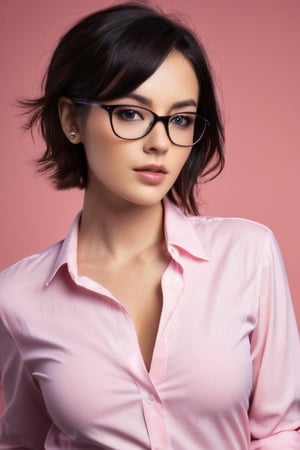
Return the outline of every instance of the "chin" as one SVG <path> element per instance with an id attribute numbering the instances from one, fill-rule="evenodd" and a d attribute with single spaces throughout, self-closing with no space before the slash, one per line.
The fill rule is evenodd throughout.
<path id="1" fill-rule="evenodd" d="M 136 189 L 136 191 L 128 193 L 130 195 L 123 195 L 123 199 L 129 203 L 141 206 L 154 206 L 160 204 L 166 195 L 169 190 L 163 189 L 159 189 Z"/>
<path id="2" fill-rule="evenodd" d="M 141 196 L 140 198 L 136 197 L 127 198 L 127 202 L 133 204 L 137 206 L 146 207 L 152 207 L 158 205 L 160 205 L 162 201 L 166 194 L 158 196 Z"/>

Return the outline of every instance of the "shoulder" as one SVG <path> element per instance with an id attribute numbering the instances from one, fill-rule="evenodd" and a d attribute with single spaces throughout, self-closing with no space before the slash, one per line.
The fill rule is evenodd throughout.
<path id="1" fill-rule="evenodd" d="M 13 337 L 18 340 L 17 335 L 22 340 L 24 336 L 34 325 L 38 321 L 42 319 L 45 309 L 49 304 L 48 300 L 52 298 L 52 294 L 47 287 L 55 266 L 59 259 L 64 241 L 61 241 L 42 251 L 33 255 L 27 257 L 8 267 L 0 273 L 0 321 Z"/>
<path id="2" fill-rule="evenodd" d="M 200 216 L 196 217 L 188 217 L 187 219 L 192 225 L 200 241 L 204 242 L 207 249 L 212 250 L 216 248 L 233 251 L 237 249 L 249 252 L 257 252 L 261 254 L 267 246 L 275 242 L 276 242 L 272 230 L 265 225 L 249 219 L 233 217 L 208 217 Z"/>
<path id="3" fill-rule="evenodd" d="M 200 232 L 206 231 L 212 233 L 220 233 L 224 236 L 232 237 L 230 236 L 241 237 L 245 236 L 248 237 L 265 237 L 273 234 L 269 227 L 263 224 L 249 219 L 236 217 L 221 217 L 199 216 L 192 216 L 186 218 L 193 224 L 194 228 Z"/>
<path id="4" fill-rule="evenodd" d="M 235 250 L 239 250 L 239 255 L 250 254 L 254 252 L 258 256 L 262 254 L 270 243 L 271 247 L 275 241 L 273 232 L 265 225 L 249 219 L 236 217 L 187 216 L 179 208 L 170 203 L 166 203 L 166 224 L 167 236 L 174 242 L 191 253 L 197 255 L 201 254 L 206 256 L 213 255 L 222 257 L 225 251 L 232 256 Z"/>
<path id="5" fill-rule="evenodd" d="M 34 286 L 45 284 L 51 270 L 56 260 L 63 241 L 56 243 L 50 247 L 40 252 L 24 258 L 0 272 L 0 308 L 5 298 L 6 299 L 13 298 L 15 293 L 21 293 L 26 289 L 34 288 Z"/>

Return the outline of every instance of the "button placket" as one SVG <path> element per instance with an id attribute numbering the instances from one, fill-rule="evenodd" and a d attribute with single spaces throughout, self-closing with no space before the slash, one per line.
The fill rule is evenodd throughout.
<path id="1" fill-rule="evenodd" d="M 171 446 L 167 428 L 166 423 L 166 417 L 163 404 L 158 394 L 159 393 L 154 394 L 149 391 L 144 394 L 144 415 L 146 426 L 148 431 L 149 437 L 151 444 L 151 449 L 156 450 L 162 449 L 166 450 L 170 450 Z"/>

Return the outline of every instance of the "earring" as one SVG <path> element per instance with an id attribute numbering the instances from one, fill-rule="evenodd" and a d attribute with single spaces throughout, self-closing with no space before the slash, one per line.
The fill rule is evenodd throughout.
<path id="1" fill-rule="evenodd" d="M 70 140 L 74 140 L 77 136 L 77 135 L 73 130 L 69 135 Z"/>

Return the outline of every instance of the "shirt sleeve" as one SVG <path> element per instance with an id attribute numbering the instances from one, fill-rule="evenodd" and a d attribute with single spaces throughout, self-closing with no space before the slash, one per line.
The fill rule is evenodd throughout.
<path id="1" fill-rule="evenodd" d="M 39 450 L 45 447 L 45 441 L 51 422 L 47 414 L 43 399 L 39 389 L 23 362 L 18 348 L 7 328 L 4 325 L 3 320 L 0 320 L 0 371 L 2 388 L 4 405 L 4 409 L 0 417 L 0 446 L 1 450 Z"/>
<path id="2" fill-rule="evenodd" d="M 257 295 L 258 300 L 257 323 L 251 338 L 253 365 L 253 386 L 249 414 L 251 438 L 251 450 L 300 450 L 300 352 L 299 335 L 284 266 L 279 248 L 272 234 L 270 234 L 267 239 L 262 266 L 260 271 Z"/>

